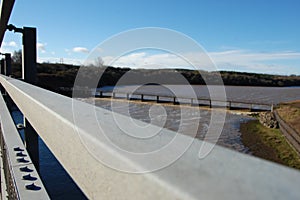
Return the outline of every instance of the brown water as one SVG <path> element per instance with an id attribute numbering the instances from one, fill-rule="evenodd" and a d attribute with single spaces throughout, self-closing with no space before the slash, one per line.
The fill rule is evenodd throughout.
<path id="1" fill-rule="evenodd" d="M 194 122 L 199 124 L 198 130 L 196 134 L 196 138 L 200 139 L 204 139 L 209 124 L 211 119 L 211 111 L 207 109 L 201 109 L 194 107 L 190 107 L 186 106 L 184 107 L 163 105 L 159 104 L 151 103 L 147 103 L 129 102 L 129 107 L 126 101 L 113 100 L 113 104 L 111 100 L 99 99 L 94 101 L 95 105 L 112 111 L 112 105 L 113 105 L 113 111 L 145 122 L 150 123 L 153 118 L 153 113 L 150 112 L 156 109 L 154 108 L 163 106 L 165 113 L 158 113 L 154 117 L 159 120 L 154 121 L 154 125 L 162 126 L 160 119 L 166 119 L 165 124 L 164 122 L 163 127 L 186 135 L 190 135 L 194 134 Z M 217 144 L 226 147 L 245 153 L 251 153 L 248 148 L 244 146 L 241 140 L 241 134 L 239 130 L 240 123 L 253 119 L 253 118 L 246 115 L 227 113 L 225 123 L 221 134 L 218 140 Z M 87 102 L 92 103 L 94 99 L 84 100 Z M 183 117 L 182 112 L 189 114 Z M 200 117 L 198 114 L 200 110 Z"/>
<path id="2" fill-rule="evenodd" d="M 234 101 L 251 102 L 256 103 L 277 104 L 281 102 L 291 101 L 300 99 L 300 87 L 260 87 L 238 86 L 225 86 L 226 96 L 227 100 Z M 177 97 L 192 97 L 194 92 L 197 97 L 200 98 L 206 99 L 210 98 L 210 94 L 206 86 L 200 85 L 189 86 L 181 85 L 168 85 L 164 86 L 156 85 L 147 85 L 138 87 L 136 86 L 120 86 L 114 89 L 117 92 L 126 92 L 130 93 L 135 92 L 147 94 L 151 94 L 165 96 L 173 96 L 175 92 Z M 211 96 L 214 96 L 215 99 L 222 99 L 223 97 L 215 91 L 219 91 L 222 86 L 210 86 L 212 92 Z M 108 87 L 104 87 L 103 90 L 112 90 L 112 88 Z M 191 86 L 193 90 L 189 89 Z"/>
<path id="3" fill-rule="evenodd" d="M 211 117 L 211 111 L 206 109 L 201 109 L 193 107 L 189 107 L 169 106 L 163 105 L 165 112 L 156 115 L 155 117 L 163 119 L 166 118 L 166 122 L 162 126 L 173 131 L 178 131 L 180 126 L 182 134 L 190 135 L 191 127 L 194 123 L 199 123 L 199 126 L 196 137 L 199 139 L 203 139 L 207 131 L 207 127 L 210 123 Z M 290 87 L 286 88 L 272 87 L 249 87 L 227 86 L 225 87 L 227 99 L 234 101 L 251 102 L 272 104 L 300 99 L 300 87 Z M 225 123 L 217 144 L 245 153 L 251 154 L 248 148 L 244 146 L 241 140 L 241 134 L 239 130 L 240 124 L 241 123 L 254 118 L 238 113 L 231 113 L 227 112 Z M 95 105 L 112 111 L 112 104 L 113 106 L 113 110 L 117 112 L 145 122 L 151 122 L 151 109 L 155 108 L 155 106 L 162 106 L 161 104 L 129 102 L 129 107 L 126 101 L 118 101 L 114 100 L 113 103 L 108 100 L 99 99 L 95 101 Z M 153 85 L 148 85 L 140 87 L 132 86 L 126 86 L 115 88 L 115 92 L 133 93 L 133 92 L 156 95 L 167 96 L 176 94 L 182 97 L 188 97 L 192 95 L 190 90 L 185 87 L 187 86 L 175 85 L 169 85 L 165 87 Z M 206 86 L 192 86 L 198 98 L 209 98 L 210 96 Z M 189 113 L 189 119 L 180 124 L 182 117 L 183 108 L 186 113 Z M 214 91 L 218 91 L 221 86 L 212 86 Z M 112 88 L 103 88 L 111 92 Z M 218 98 L 218 94 L 213 94 L 214 98 Z M 200 119 L 196 114 L 200 111 Z M 92 102 L 92 99 L 84 101 L 88 101 Z"/>

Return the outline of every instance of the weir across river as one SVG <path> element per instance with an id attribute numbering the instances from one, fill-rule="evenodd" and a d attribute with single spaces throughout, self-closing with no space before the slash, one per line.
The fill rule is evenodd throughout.
<path id="1" fill-rule="evenodd" d="M 269 104 L 256 102 L 246 102 L 230 100 L 226 101 L 214 99 L 215 100 L 209 99 L 199 98 L 181 97 L 166 95 L 160 95 L 148 93 L 143 93 L 137 92 L 133 93 L 129 93 L 118 91 L 117 92 L 113 91 L 104 91 L 98 90 L 95 95 L 96 98 L 105 98 L 120 99 L 124 99 L 132 101 L 151 102 L 162 103 L 166 103 L 176 105 L 181 104 L 195 106 L 213 108 L 224 108 L 230 110 L 244 110 L 252 112 L 265 111 L 271 111 L 273 108 L 273 104 Z"/>

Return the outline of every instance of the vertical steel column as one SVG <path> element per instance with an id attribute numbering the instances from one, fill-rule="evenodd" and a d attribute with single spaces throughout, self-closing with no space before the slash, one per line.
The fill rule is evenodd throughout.
<path id="1" fill-rule="evenodd" d="M 4 67 L 5 74 L 6 76 L 10 76 L 11 74 L 11 54 L 7 53 L 6 55 L 5 53 L 5 69 Z"/>
<path id="2" fill-rule="evenodd" d="M 23 46 L 22 65 L 22 77 L 24 81 L 29 83 L 34 84 L 36 83 L 36 62 L 37 58 L 36 54 L 36 28 L 23 27 Z"/>
<path id="3" fill-rule="evenodd" d="M 37 60 L 36 51 L 36 28 L 23 27 L 23 44 L 22 67 L 22 77 L 24 81 L 29 83 L 34 84 L 36 83 L 36 58 Z M 33 163 L 38 171 L 39 171 L 39 154 L 38 135 L 28 120 L 24 117 L 25 135 L 25 145 L 31 158 Z"/>
<path id="4" fill-rule="evenodd" d="M 0 74 L 4 74 L 4 63 L 5 63 L 4 59 L 1 59 L 0 62 Z M 0 85 L 1 94 L 4 94 L 5 93 L 5 89 L 3 88 L 1 84 Z"/>
<path id="5" fill-rule="evenodd" d="M 0 73 L 4 75 L 5 73 L 4 69 L 5 67 L 4 68 L 5 64 L 5 59 L 1 59 L 1 63 L 0 64 L 1 64 Z"/>

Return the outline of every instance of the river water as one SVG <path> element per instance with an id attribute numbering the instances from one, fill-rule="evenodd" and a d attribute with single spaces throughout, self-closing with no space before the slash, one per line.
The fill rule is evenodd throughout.
<path id="1" fill-rule="evenodd" d="M 100 99 L 89 98 L 82 101 L 84 101 L 109 110 L 113 110 L 119 113 L 147 122 L 151 122 L 151 110 L 156 107 L 160 109 L 163 107 L 166 120 L 163 126 L 169 130 L 177 131 L 180 126 L 184 126 L 183 134 L 189 134 L 189 127 L 195 122 L 191 119 L 183 124 L 180 124 L 182 109 L 192 116 L 195 113 L 200 112 L 199 127 L 196 137 L 200 139 L 204 138 L 206 132 L 206 128 L 210 122 L 211 118 L 211 111 L 207 109 L 201 109 L 194 107 L 183 106 L 185 107 L 166 105 L 161 105 L 150 103 L 145 103 L 131 102 L 128 104 L 123 100 L 116 100 L 112 101 Z M 46 187 L 49 194 L 52 199 L 85 199 L 84 195 L 72 180 L 67 173 L 55 158 L 45 144 L 40 139 L 40 167 L 41 177 Z M 277 88 L 261 87 L 247 87 L 225 86 L 227 99 L 237 101 L 276 104 L 280 102 L 298 100 L 300 99 L 300 87 Z M 251 154 L 248 148 L 244 146 L 241 140 L 241 134 L 239 130 L 240 123 L 254 118 L 238 113 L 231 113 L 227 112 L 224 127 L 217 143 L 222 146 L 244 153 Z M 169 95 L 176 91 L 176 95 L 187 97 L 191 95 L 185 86 L 168 86 L 164 88 L 160 86 L 149 85 L 141 87 L 136 91 L 136 86 L 119 87 L 114 90 L 130 93 L 134 91 L 148 94 L 165 95 Z M 210 98 L 209 92 L 205 86 L 192 86 L 198 98 Z M 23 119 L 22 114 L 18 111 L 14 111 L 12 114 L 16 123 L 21 123 Z M 106 87 L 100 89 L 110 91 L 114 88 Z M 220 86 L 214 86 L 213 91 L 218 91 Z M 218 94 L 214 94 L 214 98 L 218 98 Z"/>
<path id="2" fill-rule="evenodd" d="M 300 99 L 300 87 L 260 87 L 238 86 L 224 86 L 226 94 L 226 99 L 229 101 L 236 101 L 257 103 L 270 104 L 277 104 L 281 102 L 291 101 Z M 207 86 L 201 85 L 186 86 L 184 85 L 167 85 L 163 86 L 157 85 L 150 85 L 138 86 L 134 85 L 132 86 L 119 86 L 114 88 L 110 87 L 98 88 L 102 90 L 109 91 L 115 90 L 116 92 L 131 93 L 135 92 L 139 93 L 148 94 L 173 96 L 175 92 L 177 97 L 191 97 L 196 96 L 200 99 L 209 99 L 212 97 L 215 99 L 224 99 L 221 92 L 223 87 L 221 86 L 209 86 L 209 91 Z"/>

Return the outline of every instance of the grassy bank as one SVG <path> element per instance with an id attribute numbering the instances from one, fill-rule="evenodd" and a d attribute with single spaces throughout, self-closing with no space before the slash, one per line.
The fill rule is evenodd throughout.
<path id="1" fill-rule="evenodd" d="M 253 155 L 261 158 L 282 164 L 291 167 L 295 168 L 300 169 L 300 158 L 296 152 L 287 142 L 285 138 L 281 133 L 279 129 L 271 129 L 267 128 L 260 124 L 258 120 L 255 120 L 244 123 L 242 123 L 240 128 L 242 135 L 242 140 L 245 146 L 247 146 L 253 153 Z"/>
<path id="2" fill-rule="evenodd" d="M 279 105 L 277 109 L 276 109 L 281 118 L 295 130 L 299 133 L 300 133 L 300 101 L 295 101 L 293 102 L 283 103 Z"/>

